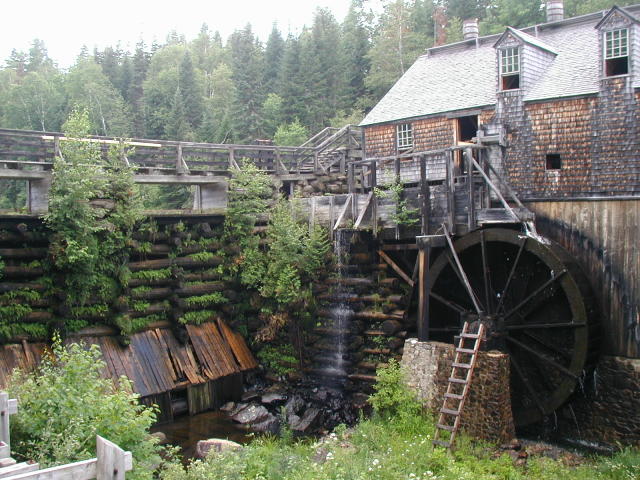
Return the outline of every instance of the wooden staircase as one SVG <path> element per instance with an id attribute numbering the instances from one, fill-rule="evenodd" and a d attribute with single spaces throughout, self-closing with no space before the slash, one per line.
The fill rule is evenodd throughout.
<path id="1" fill-rule="evenodd" d="M 437 423 L 432 446 L 440 446 L 451 449 L 460 426 L 460 419 L 465 402 L 468 396 L 479 349 L 484 335 L 484 325 L 480 324 L 476 333 L 471 333 L 469 323 L 465 322 L 457 345 L 451 373 Z M 448 438 L 440 438 L 445 431 L 449 434 Z M 473 342 L 472 346 L 465 344 Z"/>

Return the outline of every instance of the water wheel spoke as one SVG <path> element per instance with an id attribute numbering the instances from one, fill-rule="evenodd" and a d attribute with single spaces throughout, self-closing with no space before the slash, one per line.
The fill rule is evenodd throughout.
<path id="1" fill-rule="evenodd" d="M 486 241 L 484 231 L 481 231 L 480 239 L 481 243 L 482 265 L 484 281 L 485 305 L 486 310 L 492 313 L 492 303 L 490 299 L 490 292 L 489 294 L 491 288 L 490 284 L 489 269 L 487 262 Z"/>
<path id="2" fill-rule="evenodd" d="M 522 253 L 523 251 L 528 237 L 525 237 L 521 240 L 518 252 L 515 258 L 513 263 L 508 277 L 502 292 L 500 298 L 499 302 L 496 308 L 496 312 L 500 311 L 501 308 L 509 288 L 512 279 L 514 275 Z"/>
<path id="3" fill-rule="evenodd" d="M 554 360 L 548 357 L 529 346 L 512 337 L 508 336 L 507 335 L 506 340 L 516 345 L 522 349 L 528 352 L 537 358 L 554 367 L 559 371 L 572 379 L 577 380 L 579 377 L 565 367 Z"/>
<path id="4" fill-rule="evenodd" d="M 436 300 L 447 306 L 451 309 L 456 311 L 461 314 L 472 314 L 472 312 L 459 305 L 451 300 L 446 299 L 440 295 L 432 291 L 429 295 Z"/>
<path id="5" fill-rule="evenodd" d="M 503 316 L 505 320 L 511 316 L 520 309 L 543 292 L 550 285 L 562 276 L 567 271 L 562 269 L 556 276 L 555 272 L 552 277 L 530 294 L 507 313 Z M 538 301 L 543 301 L 544 299 L 540 300 Z"/>
<path id="6" fill-rule="evenodd" d="M 580 328 L 588 326 L 584 323 L 574 322 L 563 323 L 562 322 L 558 323 L 537 323 L 529 324 L 507 325 L 505 328 L 508 330 L 525 330 L 533 329 L 531 330 L 540 329 L 568 328 Z"/>
<path id="7" fill-rule="evenodd" d="M 552 352 L 562 357 L 566 360 L 571 360 L 571 355 L 564 350 L 560 347 L 550 340 L 528 331 L 523 331 L 521 334 L 532 340 L 538 344 L 546 348 Z"/>
<path id="8" fill-rule="evenodd" d="M 536 406 L 540 411 L 543 416 L 545 414 L 545 410 L 540 399 L 535 391 L 527 379 L 522 368 L 516 360 L 514 355 L 510 355 L 510 360 L 514 367 L 515 371 L 520 379 L 521 383 L 523 384 L 536 405 Z"/>

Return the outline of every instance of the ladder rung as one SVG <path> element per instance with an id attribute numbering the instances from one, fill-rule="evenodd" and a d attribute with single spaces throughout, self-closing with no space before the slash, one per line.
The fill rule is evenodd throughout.
<path id="1" fill-rule="evenodd" d="M 473 339 L 477 339 L 479 338 L 479 334 L 463 333 L 462 332 L 459 336 L 463 338 Z"/>
<path id="2" fill-rule="evenodd" d="M 438 445 L 446 448 L 450 448 L 451 444 L 449 442 L 438 440 L 433 440 L 433 444 L 436 445 Z"/>
<path id="3" fill-rule="evenodd" d="M 447 380 L 451 383 L 466 384 L 468 383 L 466 379 L 461 379 L 452 377 Z"/>
<path id="4" fill-rule="evenodd" d="M 461 400 L 465 397 L 464 396 L 459 394 L 449 393 L 448 392 L 444 394 L 445 398 L 449 398 L 454 399 Z"/>
<path id="5" fill-rule="evenodd" d="M 445 425 L 441 424 L 437 424 L 437 428 L 451 432 L 453 432 L 455 428 L 454 426 Z"/>
<path id="6" fill-rule="evenodd" d="M 474 349 L 460 348 L 456 348 L 456 352 L 472 354 L 476 353 Z"/>
<path id="7" fill-rule="evenodd" d="M 454 410 L 446 408 L 441 408 L 440 411 L 440 413 L 456 416 L 459 416 L 460 412 L 458 410 Z"/>
<path id="8" fill-rule="evenodd" d="M 458 363 L 454 362 L 453 364 L 452 362 L 452 367 L 457 368 L 462 368 L 469 369 L 471 368 L 471 364 L 463 363 Z"/>

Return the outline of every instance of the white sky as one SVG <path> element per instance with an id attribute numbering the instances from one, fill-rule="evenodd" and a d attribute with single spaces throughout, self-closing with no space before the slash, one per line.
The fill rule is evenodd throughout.
<path id="1" fill-rule="evenodd" d="M 148 47 L 155 38 L 160 44 L 164 42 L 167 34 L 174 29 L 189 40 L 195 37 L 203 23 L 207 23 L 211 31 L 219 30 L 224 40 L 235 30 L 244 27 L 248 21 L 260 39 L 265 43 L 274 21 L 278 23 L 280 30 L 285 37 L 289 30 L 297 34 L 302 26 L 311 24 L 313 13 L 317 7 L 329 7 L 340 23 L 348 12 L 349 0 L 130 0 L 59 0 L 55 2 L 40 0 L 0 0 L 0 66 L 7 59 L 13 48 L 27 52 L 33 39 L 38 38 L 44 41 L 50 57 L 61 67 L 66 68 L 73 64 L 83 44 L 87 45 L 91 53 L 95 45 L 100 49 L 120 41 L 123 48 L 133 51 L 137 42 L 142 38 Z"/>

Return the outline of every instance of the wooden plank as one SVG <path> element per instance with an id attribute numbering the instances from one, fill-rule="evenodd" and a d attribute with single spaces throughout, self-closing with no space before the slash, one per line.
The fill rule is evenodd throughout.
<path id="1" fill-rule="evenodd" d="M 2 442 L 8 446 L 10 446 L 10 429 L 9 416 L 10 418 L 9 409 L 9 398 L 8 393 L 4 392 L 0 392 L 0 442 Z"/>
<path id="2" fill-rule="evenodd" d="M 468 219 L 467 226 L 469 231 L 475 229 L 475 200 L 474 183 L 473 170 L 474 166 L 471 160 L 472 158 L 472 152 L 469 148 L 469 150 L 465 150 L 464 155 L 467 165 L 467 174 L 468 202 Z"/>
<path id="3" fill-rule="evenodd" d="M 404 272 L 401 267 L 398 266 L 396 262 L 395 262 L 382 250 L 378 250 L 378 254 L 407 284 L 412 287 L 414 286 L 414 282 L 411 277 Z"/>
<path id="4" fill-rule="evenodd" d="M 97 459 L 92 459 L 64 465 L 58 466 L 42 470 L 38 470 L 31 472 L 21 474 L 11 477 L 11 480 L 89 480 L 97 477 Z"/>
<path id="5" fill-rule="evenodd" d="M 418 283 L 419 287 L 418 310 L 418 339 L 421 341 L 429 341 L 429 306 L 431 287 L 429 273 L 429 260 L 431 247 L 427 245 L 420 249 L 418 253 Z"/>
<path id="6" fill-rule="evenodd" d="M 132 457 L 130 452 L 126 452 L 113 443 L 97 435 L 96 445 L 97 447 L 96 472 L 96 480 L 124 480 L 126 471 L 132 470 Z"/>
<path id="7" fill-rule="evenodd" d="M 354 225 L 354 228 L 357 229 L 359 228 L 364 217 L 371 203 L 374 196 L 374 192 L 372 191 L 370 192 L 369 192 L 365 201 L 365 204 L 358 217 Z"/>
<path id="8" fill-rule="evenodd" d="M 33 472 L 39 469 L 39 463 L 29 463 L 23 462 L 8 466 L 0 469 L 0 479 L 10 477 L 17 475 Z"/>
<path id="9" fill-rule="evenodd" d="M 333 230 L 337 230 L 340 226 L 345 216 L 350 203 L 351 202 L 353 201 L 353 194 L 349 194 L 346 200 L 344 205 L 341 210 L 338 216 L 338 218 L 333 228 Z"/>

